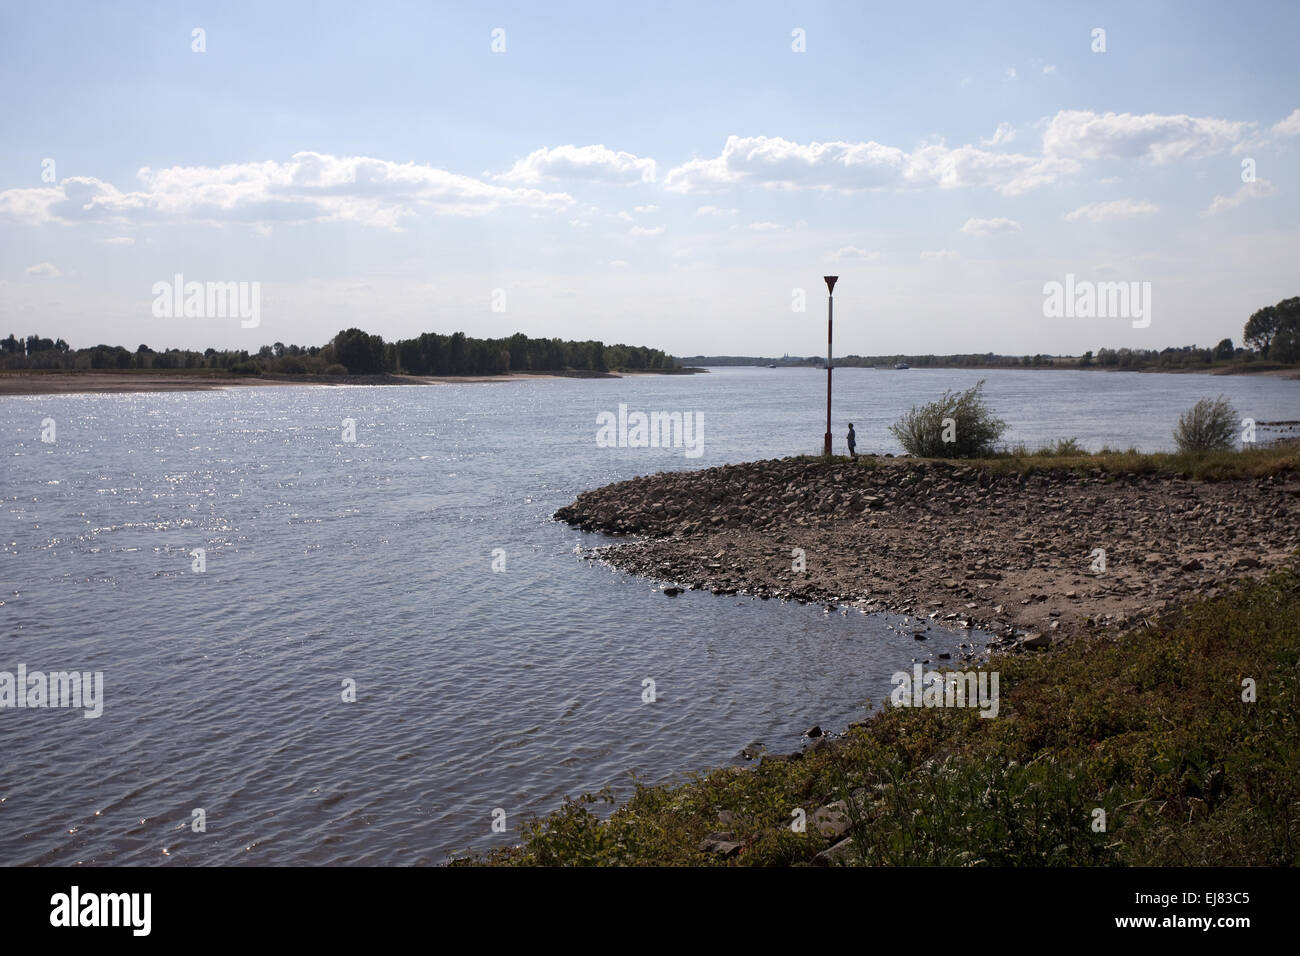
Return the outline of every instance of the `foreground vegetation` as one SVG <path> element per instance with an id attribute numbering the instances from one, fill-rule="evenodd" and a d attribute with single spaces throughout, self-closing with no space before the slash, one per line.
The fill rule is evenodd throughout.
<path id="1" fill-rule="evenodd" d="M 1293 567 L 1262 581 L 1243 582 L 1225 596 L 1188 606 L 1128 633 L 1087 635 L 1046 654 L 1001 655 L 990 666 L 1001 672 L 1000 716 L 982 720 L 975 709 L 886 708 L 842 738 L 794 760 L 764 760 L 755 768 L 729 768 L 663 787 L 638 784 L 631 800 L 608 815 L 599 812 L 609 793 L 574 798 L 553 814 L 523 824 L 520 845 L 469 862 L 504 865 L 789 865 L 807 862 L 833 843 L 811 824 L 815 807 L 846 799 L 853 843 L 840 862 L 851 864 L 931 865 L 1296 865 L 1300 856 L 1300 576 Z M 727 860 L 708 849 L 707 837 L 722 830 L 744 846 Z M 806 832 L 794 833 L 789 823 L 797 807 L 810 817 Z M 1255 701 L 1243 701 L 1246 680 L 1253 681 Z"/>
<path id="2" fill-rule="evenodd" d="M 962 464 L 995 472 L 1029 474 L 1046 471 L 1101 472 L 1106 475 L 1143 474 L 1166 474 L 1193 480 L 1210 481 L 1268 477 L 1300 469 L 1300 447 L 1292 442 L 1247 449 L 1192 452 L 1140 452 L 1135 449 L 1121 451 L 1105 448 L 1096 453 L 1089 453 L 1072 440 L 1065 440 L 1031 452 L 1022 445 L 987 458 L 963 460 Z M 880 459 L 859 458 L 867 466 L 879 466 Z"/>
<path id="3" fill-rule="evenodd" d="M 1072 472 L 1082 475 L 1095 472 L 1118 477 L 1123 475 L 1160 474 L 1200 481 L 1219 481 L 1248 478 L 1265 478 L 1300 469 L 1300 443 L 1291 440 L 1250 448 L 1189 452 L 1141 452 L 1133 448 L 1124 451 L 1106 448 L 1091 454 L 1073 439 L 1065 439 L 1032 450 L 1021 444 L 990 453 L 983 457 L 958 460 L 939 457 L 894 458 L 859 454 L 855 463 L 862 468 L 905 467 L 912 461 L 946 461 L 999 474 L 1031 474 L 1049 472 Z M 805 460 L 828 460 L 822 454 L 795 456 Z M 830 456 L 836 460 L 848 460 L 847 456 Z"/>

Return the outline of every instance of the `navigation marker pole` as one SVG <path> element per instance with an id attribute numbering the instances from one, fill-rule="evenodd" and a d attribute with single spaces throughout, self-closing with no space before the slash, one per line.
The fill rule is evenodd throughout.
<path id="1" fill-rule="evenodd" d="M 838 276 L 824 276 L 828 289 L 828 337 L 827 360 L 827 413 L 826 432 L 824 438 L 824 449 L 823 454 L 828 457 L 832 454 L 831 416 L 832 397 L 832 360 L 833 292 Z"/>

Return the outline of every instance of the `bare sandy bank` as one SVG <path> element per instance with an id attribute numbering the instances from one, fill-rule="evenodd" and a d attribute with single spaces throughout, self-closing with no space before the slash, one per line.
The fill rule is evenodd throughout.
<path id="1" fill-rule="evenodd" d="M 218 372 L 197 374 L 193 373 L 90 371 L 84 372 L 48 372 L 0 371 L 0 396 L 93 393 L 117 393 L 199 391 L 240 387 L 278 386 L 434 385 L 513 382 L 559 377 L 612 378 L 641 373 L 607 373 L 596 376 L 569 376 L 516 373 L 486 376 L 428 376 L 394 375 L 352 376 L 292 375 L 239 376 Z"/>

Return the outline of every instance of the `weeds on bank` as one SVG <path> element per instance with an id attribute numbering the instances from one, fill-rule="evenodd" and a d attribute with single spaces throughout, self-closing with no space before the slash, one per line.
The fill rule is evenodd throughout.
<path id="1" fill-rule="evenodd" d="M 1134 449 L 1120 451 L 1104 448 L 1093 455 L 1080 450 L 1072 439 L 1030 453 L 1019 447 L 1001 456 L 962 462 L 997 473 L 1027 474 L 1041 471 L 1062 470 L 1086 473 L 1099 470 L 1107 475 L 1162 474 L 1207 481 L 1265 477 L 1300 468 L 1300 449 L 1293 447 L 1268 447 L 1218 451 L 1141 453 Z"/>
<path id="2" fill-rule="evenodd" d="M 940 462 L 981 469 L 997 474 L 1031 474 L 1040 472 L 1063 471 L 1084 475 L 1097 471 L 1110 475 L 1165 474 L 1196 480 L 1214 481 L 1272 476 L 1300 469 L 1300 445 L 1276 445 L 1245 449 L 1193 453 L 1171 452 L 1142 453 L 1132 448 L 1125 451 L 1104 448 L 1095 453 L 1086 452 L 1074 439 L 1065 439 L 1033 450 L 1021 444 L 988 458 L 958 459 L 868 456 L 860 454 L 856 460 L 843 456 L 804 455 L 794 457 L 801 462 L 828 464 L 853 462 L 860 468 L 904 467 L 915 462 Z"/>

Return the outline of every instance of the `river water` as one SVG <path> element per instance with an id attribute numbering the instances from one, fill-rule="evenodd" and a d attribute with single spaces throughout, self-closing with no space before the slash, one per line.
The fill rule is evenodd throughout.
<path id="1" fill-rule="evenodd" d="M 589 380 L 552 379 L 420 387 L 256 387 L 207 392 L 0 398 L 4 440 L 0 516 L 0 670 L 102 672 L 103 715 L 88 720 L 79 709 L 0 707 L 0 864 L 431 864 L 510 842 L 523 815 L 551 811 L 568 795 L 609 786 L 625 797 L 633 775 L 652 783 L 736 761 L 739 749 L 757 739 L 777 751 L 796 749 L 807 726 L 840 728 L 889 695 L 891 674 L 972 636 L 937 632 L 922 646 L 900 618 L 692 591 L 668 599 L 656 585 L 581 559 L 577 549 L 605 543 L 549 519 L 581 490 L 645 473 L 820 451 L 826 376 L 812 369 L 718 369 L 707 375 Z M 852 419 L 861 451 L 898 451 L 885 428 L 910 406 L 986 378 L 988 400 L 1011 427 L 1006 438 L 1031 444 L 1069 436 L 1095 447 L 1168 448 L 1179 411 L 1220 391 L 1256 421 L 1300 419 L 1300 383 L 1273 378 L 1090 372 L 843 369 L 835 371 L 837 450 Z M 600 446 L 596 420 L 625 410 L 703 415 L 703 449 Z M 504 810 L 507 833 L 492 831 L 496 809 Z M 643 702 L 644 679 L 655 680 L 655 702 Z"/>

